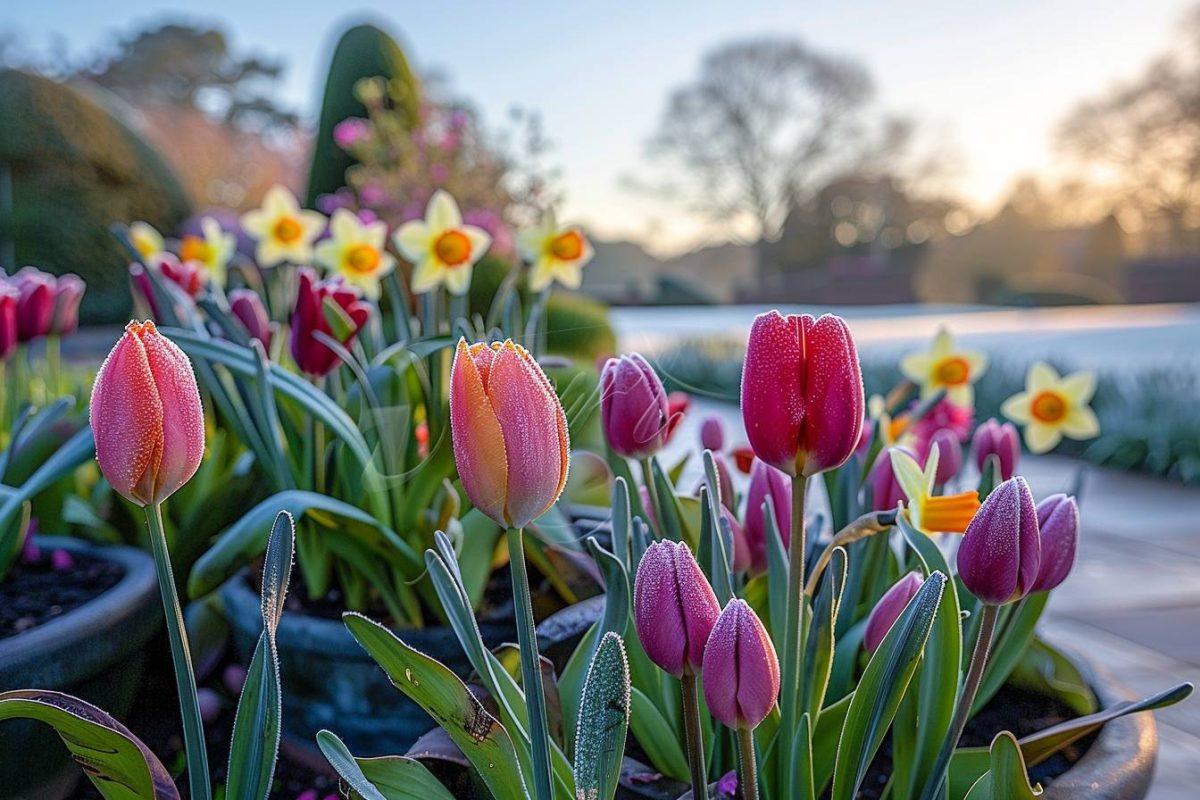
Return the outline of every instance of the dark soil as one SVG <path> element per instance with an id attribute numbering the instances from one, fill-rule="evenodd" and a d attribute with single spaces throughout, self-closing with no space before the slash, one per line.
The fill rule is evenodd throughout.
<path id="1" fill-rule="evenodd" d="M 90 601 L 117 584 L 123 576 L 124 569 L 113 562 L 72 554 L 73 565 L 65 569 L 53 569 L 51 550 L 44 548 L 35 561 L 18 562 L 0 583 L 0 639 L 16 635 L 52 620 Z"/>

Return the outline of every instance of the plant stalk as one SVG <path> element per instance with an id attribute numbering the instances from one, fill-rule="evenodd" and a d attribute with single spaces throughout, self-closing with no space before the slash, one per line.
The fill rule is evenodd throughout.
<path id="1" fill-rule="evenodd" d="M 743 800 L 759 800 L 757 767 L 753 733 L 752 729 L 739 727 L 736 734 L 737 738 L 740 763 L 739 786 Z M 707 794 L 702 794 L 698 797 L 707 797 Z"/>
<path id="2" fill-rule="evenodd" d="M 984 603 L 981 613 L 979 631 L 973 651 L 970 665 L 959 702 L 947 736 L 944 741 L 921 796 L 922 800 L 933 800 L 941 795 L 947 776 L 947 769 L 954 750 L 962 734 L 984 674 L 1001 607 Z"/>
<path id="3" fill-rule="evenodd" d="M 174 580 L 163 524 L 160 504 L 154 503 L 146 507 L 146 513 L 171 650 L 182 719 L 190 792 L 192 800 L 211 800 L 211 788 L 203 724 L 200 713 L 195 680 L 182 612 Z"/>
<path id="4" fill-rule="evenodd" d="M 789 550 L 788 589 L 786 600 L 781 692 L 780 697 L 782 719 L 781 730 L 790 731 L 795 729 L 798 717 L 796 710 L 799 699 L 804 656 L 802 631 L 803 625 L 803 599 L 806 545 L 805 512 L 805 500 L 807 485 L 807 477 L 798 475 L 792 478 L 791 523 Z M 790 752 L 784 752 L 780 760 L 783 771 L 780 777 L 785 778 L 793 773 Z"/>
<path id="5" fill-rule="evenodd" d="M 707 774 L 700 718 L 699 700 L 696 675 L 687 669 L 681 677 L 682 708 L 684 717 L 685 737 L 694 799 L 706 797 Z"/>
<path id="6" fill-rule="evenodd" d="M 654 524 L 650 526 L 657 540 L 663 538 L 663 510 L 653 476 L 651 460 L 654 457 L 650 456 L 640 460 L 643 480 L 650 501 L 651 509 L 647 509 L 654 514 Z M 646 520 L 648 524 L 652 520 Z"/>
<path id="7" fill-rule="evenodd" d="M 509 528 L 507 536 L 522 674 L 522 683 L 529 715 L 529 730 L 533 758 L 535 800 L 552 800 L 550 765 L 550 750 L 546 709 L 541 679 L 540 660 L 537 645 L 528 577 L 523 549 L 523 531 L 519 528 Z"/>

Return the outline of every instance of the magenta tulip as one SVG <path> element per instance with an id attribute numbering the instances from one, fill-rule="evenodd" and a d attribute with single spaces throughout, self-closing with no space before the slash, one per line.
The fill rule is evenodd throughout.
<path id="1" fill-rule="evenodd" d="M 870 613 L 865 631 L 863 643 L 868 653 L 874 653 L 878 648 L 895 622 L 923 584 L 923 578 L 919 572 L 912 570 L 886 591 Z"/>
<path id="2" fill-rule="evenodd" d="M 702 448 L 718 453 L 724 449 L 725 439 L 723 426 L 719 418 L 715 416 L 708 416 L 701 422 L 700 431 L 700 439 Z"/>
<path id="3" fill-rule="evenodd" d="M 334 369 L 340 362 L 339 356 L 315 335 L 318 331 L 334 337 L 323 306 L 328 298 L 336 303 L 350 321 L 351 331 L 340 340 L 343 345 L 351 343 L 370 315 L 370 306 L 361 300 L 361 294 L 338 278 L 317 282 L 315 272 L 302 267 L 299 271 L 299 291 L 291 319 L 290 351 L 300 370 L 311 377 L 322 377 Z"/>
<path id="4" fill-rule="evenodd" d="M 15 274 L 11 280 L 18 293 L 16 317 L 17 321 L 17 341 L 24 343 L 46 335 L 50 332 L 54 316 L 54 306 L 55 280 L 52 275 L 32 267 L 25 267 Z"/>
<path id="5" fill-rule="evenodd" d="M 743 418 L 750 443 L 759 459 L 788 474 L 809 476 L 841 466 L 850 456 L 859 442 L 864 415 L 864 390 L 855 344 L 843 319 L 828 314 L 815 321 L 811 315 L 782 315 L 774 311 L 757 316 L 751 330 L 742 374 L 741 403 Z"/>
<path id="6" fill-rule="evenodd" d="M 469 344 L 460 338 L 451 371 L 449 403 L 454 456 L 462 483 L 473 505 L 506 528 L 521 528 L 547 511 L 556 502 L 566 483 L 570 450 L 565 414 L 554 389 L 533 356 L 514 342 Z"/>
<path id="7" fill-rule="evenodd" d="M 191 363 L 182 351 L 148 322 L 130 322 L 98 372 L 92 391 L 90 417 L 100 468 L 114 490 L 140 506 L 160 503 L 180 488 L 196 471 L 203 455 L 205 438 L 203 410 Z"/>
<path id="8" fill-rule="evenodd" d="M 935 478 L 937 484 L 943 485 L 955 477 L 961 468 L 963 460 L 962 445 L 957 435 L 952 429 L 942 428 L 932 435 L 931 445 L 937 445 L 939 457 Z"/>
<path id="9" fill-rule="evenodd" d="M 0 276 L 0 361 L 6 360 L 14 351 L 18 343 L 17 334 L 17 307 L 19 296 L 17 289 Z"/>
<path id="10" fill-rule="evenodd" d="M 749 546 L 743 526 L 739 523 L 731 510 L 722 504 L 720 511 L 722 518 L 728 522 L 732 538 L 733 548 L 731 566 L 734 572 L 744 572 L 751 568 L 751 556 Z"/>
<path id="11" fill-rule="evenodd" d="M 55 284 L 54 299 L 54 307 L 50 331 L 57 335 L 68 335 L 75 332 L 78 327 L 78 321 L 79 307 L 87 285 L 79 276 L 72 274 L 68 274 L 58 277 Z"/>
<path id="12" fill-rule="evenodd" d="M 675 677 L 697 673 L 702 667 L 705 645 L 721 611 L 715 595 L 687 544 L 661 539 L 651 544 L 644 553 L 637 568 L 634 589 L 634 617 L 637 634 L 647 656 L 659 667 Z"/>
<path id="13" fill-rule="evenodd" d="M 987 497 L 968 526 L 958 552 L 957 561 L 959 575 L 967 589 L 977 598 L 990 605 L 1002 605 L 1019 599 L 1031 591 L 1039 574 L 1041 562 L 1041 545 L 1038 524 L 1038 516 L 1030 489 L 1024 478 L 1018 476 L 1002 483 Z"/>
<path id="14" fill-rule="evenodd" d="M 627 458 L 644 459 L 657 453 L 667 441 L 670 418 L 666 394 L 660 379 L 646 360 L 638 353 L 607 360 L 601 375 L 601 414 L 603 429 L 609 444 L 613 451 Z"/>
<path id="15" fill-rule="evenodd" d="M 744 528 L 750 557 L 750 569 L 755 572 L 761 572 L 767 569 L 767 534 L 766 523 L 762 511 L 763 504 L 769 495 L 778 532 L 786 549 L 790 545 L 792 485 L 787 475 L 755 458 L 750 469 L 750 479 L 744 516 L 745 524 Z"/>
<path id="16" fill-rule="evenodd" d="M 777 702 L 780 689 L 780 673 L 778 659 L 772 642 L 760 620 L 753 610 L 743 599 L 732 599 L 720 614 L 713 628 L 704 652 L 702 672 L 705 699 L 711 714 L 725 726 L 736 729 L 754 729 L 763 721 Z"/>
<path id="17" fill-rule="evenodd" d="M 1020 443 L 1018 431 L 1012 423 L 1007 422 L 1002 424 L 993 418 L 981 424 L 975 431 L 972 441 L 972 448 L 976 465 L 982 473 L 989 455 L 997 455 L 1001 480 L 1010 480 L 1014 475 L 1020 455 Z"/>
<path id="18" fill-rule="evenodd" d="M 895 449 L 912 456 L 912 452 L 908 448 L 899 447 L 897 448 L 885 448 L 879 452 L 869 473 L 867 483 L 871 490 L 871 509 L 877 511 L 886 511 L 896 509 L 898 504 L 907 500 L 906 496 L 896 480 L 889 451 Z"/>
<path id="19" fill-rule="evenodd" d="M 259 295 L 252 290 L 241 288 L 230 291 L 228 296 L 231 312 L 245 330 L 249 337 L 260 342 L 265 351 L 269 351 L 273 334 L 271 323 L 266 310 Z"/>
<path id="20" fill-rule="evenodd" d="M 1041 562 L 1038 575 L 1030 591 L 1049 591 L 1059 586 L 1069 575 L 1075 563 L 1080 523 L 1078 507 L 1074 498 L 1061 493 L 1049 496 L 1037 505 L 1037 512 L 1041 542 Z"/>

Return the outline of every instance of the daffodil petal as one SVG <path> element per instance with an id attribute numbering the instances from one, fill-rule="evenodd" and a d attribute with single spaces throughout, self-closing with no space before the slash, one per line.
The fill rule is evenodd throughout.
<path id="1" fill-rule="evenodd" d="M 439 233 L 452 228 L 459 228 L 462 223 L 460 212 L 456 203 L 450 194 L 440 189 L 435 191 L 429 202 L 426 213 L 426 222 L 433 233 Z"/>
<path id="2" fill-rule="evenodd" d="M 1036 361 L 1029 369 L 1026 379 L 1026 388 L 1031 394 L 1054 387 L 1059 380 L 1059 375 L 1050 365 L 1042 361 Z"/>
<path id="3" fill-rule="evenodd" d="M 935 336 L 930 350 L 930 354 L 937 358 L 943 357 L 950 354 L 953 350 L 953 338 L 948 329 L 944 327 L 940 327 Z"/>
<path id="4" fill-rule="evenodd" d="M 411 279 L 411 291 L 415 294 L 420 294 L 430 291 L 440 285 L 444 280 L 445 270 L 440 268 L 432 258 L 427 257 L 418 261 L 414 268 Z"/>
<path id="5" fill-rule="evenodd" d="M 481 228 L 474 226 L 467 225 L 460 228 L 460 230 L 468 239 L 471 245 L 469 262 L 473 264 L 485 255 L 492 242 L 491 235 Z"/>
<path id="6" fill-rule="evenodd" d="M 894 448 L 889 451 L 894 475 L 900 487 L 911 502 L 917 502 L 930 491 L 921 468 L 913 458 L 901 450 Z"/>
<path id="7" fill-rule="evenodd" d="M 444 283 L 449 293 L 455 295 L 462 295 L 469 291 L 473 269 L 471 265 L 462 265 L 453 269 L 446 270 L 444 273 Z"/>
<path id="8" fill-rule="evenodd" d="M 923 385 L 927 384 L 932 370 L 933 358 L 928 352 L 919 352 L 906 355 L 901 360 L 899 366 L 904 377 L 913 382 Z"/>
<path id="9" fill-rule="evenodd" d="M 1098 435 L 1100 431 L 1099 421 L 1092 409 L 1086 406 L 1074 406 L 1064 419 L 1061 425 L 1062 434 L 1074 439 L 1089 439 Z"/>
<path id="10" fill-rule="evenodd" d="M 423 221 L 414 220 L 402 224 L 393 235 L 393 241 L 404 257 L 411 262 L 419 262 L 429 253 L 431 236 L 429 228 Z"/>
<path id="11" fill-rule="evenodd" d="M 967 363 L 969 369 L 970 381 L 974 382 L 986 373 L 989 363 L 989 359 L 985 353 L 978 351 L 963 351 L 960 355 Z"/>
<path id="12" fill-rule="evenodd" d="M 1051 450 L 1061 441 L 1062 435 L 1060 427 L 1034 422 L 1026 426 L 1024 430 L 1024 438 L 1027 446 L 1032 453 L 1037 454 L 1045 453 Z"/>
<path id="13" fill-rule="evenodd" d="M 334 271 L 338 268 L 341 258 L 341 252 L 342 248 L 341 244 L 334 239 L 330 239 L 322 242 L 317 245 L 314 250 L 315 261 L 328 271 Z"/>
<path id="14" fill-rule="evenodd" d="M 1033 396 L 1028 392 L 1018 392 L 1003 402 L 1000 409 L 1003 416 L 1015 423 L 1023 425 L 1032 422 L 1031 404 Z"/>
<path id="15" fill-rule="evenodd" d="M 1087 371 L 1080 371 L 1064 377 L 1058 382 L 1058 388 L 1063 395 L 1076 405 L 1086 405 L 1094 395 L 1096 387 L 1096 377 L 1094 373 Z"/>

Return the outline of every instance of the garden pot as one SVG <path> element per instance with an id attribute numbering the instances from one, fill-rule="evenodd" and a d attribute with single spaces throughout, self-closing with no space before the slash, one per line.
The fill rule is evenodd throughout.
<path id="1" fill-rule="evenodd" d="M 44 549 L 62 549 L 73 555 L 116 563 L 123 572 L 115 585 L 80 606 L 24 632 L 0 640 L 0 691 L 19 689 L 49 689 L 75 695 L 99 707 L 118 719 L 124 718 L 134 704 L 147 663 L 149 644 L 163 622 L 154 564 L 150 556 L 140 550 L 121 546 L 99 547 L 78 539 L 40 536 L 37 543 Z M 50 800 L 68 796 L 83 774 L 51 728 L 39 722 L 11 720 L 0 723 L 0 797 L 18 800 Z"/>

